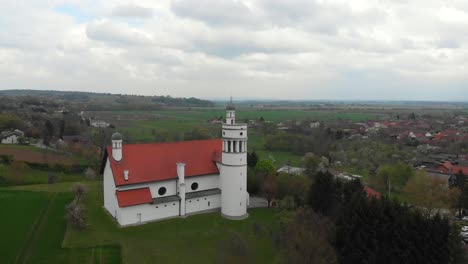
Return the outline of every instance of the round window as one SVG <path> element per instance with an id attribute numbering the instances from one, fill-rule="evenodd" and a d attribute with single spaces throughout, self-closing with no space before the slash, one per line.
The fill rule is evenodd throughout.
<path id="1" fill-rule="evenodd" d="M 240 136 L 244 135 L 243 134 L 243 132 L 240 132 Z"/>
<path id="2" fill-rule="evenodd" d="M 166 192 L 167 191 L 165 187 L 160 187 L 158 191 L 159 196 L 160 195 L 164 195 Z"/>
<path id="3" fill-rule="evenodd" d="M 191 189 L 193 190 L 197 190 L 198 188 L 198 184 L 199 183 L 195 182 L 191 184 Z"/>

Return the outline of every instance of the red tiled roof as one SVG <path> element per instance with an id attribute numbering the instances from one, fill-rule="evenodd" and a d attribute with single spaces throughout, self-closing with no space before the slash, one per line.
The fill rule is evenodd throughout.
<path id="1" fill-rule="evenodd" d="M 449 161 L 445 161 L 441 166 L 440 165 L 438 169 L 444 173 L 450 173 L 457 174 L 461 171 L 464 175 L 468 175 L 468 167 L 466 167 L 454 165 Z"/>
<path id="2" fill-rule="evenodd" d="M 137 189 L 122 191 L 116 191 L 117 200 L 118 200 L 119 207 L 124 207 L 142 204 L 152 203 L 152 198 L 151 193 L 149 188 L 139 188 L 141 189 Z"/>
<path id="3" fill-rule="evenodd" d="M 107 151 L 116 186 L 156 181 L 173 179 L 177 178 L 177 168 L 176 163 L 181 162 L 186 164 L 185 171 L 185 177 L 220 173 L 214 161 L 219 162 L 222 149 L 222 139 L 214 140 L 202 140 L 168 143 L 138 144 L 124 144 L 122 153 L 123 158 L 120 162 L 116 162 L 112 157 L 112 147 L 108 146 Z M 129 170 L 128 182 L 124 180 L 124 170 Z"/>
<path id="4" fill-rule="evenodd" d="M 369 187 L 366 185 L 364 185 L 364 190 L 367 194 L 368 197 L 373 197 L 379 199 L 381 198 L 381 194 L 373 189 Z"/>

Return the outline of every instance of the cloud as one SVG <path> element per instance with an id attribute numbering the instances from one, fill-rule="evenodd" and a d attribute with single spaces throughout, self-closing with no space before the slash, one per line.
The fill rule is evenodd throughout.
<path id="1" fill-rule="evenodd" d="M 112 43 L 118 45 L 150 45 L 153 41 L 151 35 L 141 30 L 131 27 L 126 24 L 108 21 L 109 20 L 103 20 L 99 21 L 96 21 L 88 24 L 86 28 L 86 34 L 90 39 L 99 41 L 103 42 Z"/>
<path id="2" fill-rule="evenodd" d="M 409 99 L 468 100 L 468 25 L 468 5 L 462 1 L 424 0 L 401 1 L 331 0 L 206 0 L 141 1 L 137 6 L 133 1 L 121 0 L 117 2 L 82 0 L 27 1 L 20 0 L 3 3 L 0 13 L 0 77 L 4 84 L 0 88 L 57 89 L 146 94 L 170 94 L 174 96 L 223 97 L 230 95 L 304 99 Z"/>
<path id="3" fill-rule="evenodd" d="M 114 16 L 119 17 L 140 18 L 149 18 L 153 16 L 153 9 L 151 8 L 144 7 L 133 5 L 120 5 L 122 6 L 118 6 L 113 9 L 111 14 Z"/>
<path id="4" fill-rule="evenodd" d="M 241 1 L 231 0 L 220 1 L 216 0 L 201 0 L 197 1 L 185 0 L 175 0 L 171 2 L 171 10 L 177 15 L 181 17 L 199 20 L 204 22 L 212 26 L 234 25 L 250 23 L 257 21 L 254 15 L 246 4 Z"/>

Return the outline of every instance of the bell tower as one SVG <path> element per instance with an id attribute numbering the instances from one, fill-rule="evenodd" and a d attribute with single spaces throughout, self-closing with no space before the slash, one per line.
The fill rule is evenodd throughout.
<path id="1" fill-rule="evenodd" d="M 221 212 L 224 217 L 229 219 L 238 220 L 243 219 L 248 217 L 247 208 L 249 201 L 249 195 L 247 192 L 247 125 L 242 123 L 236 123 L 235 116 L 236 108 L 231 99 L 226 108 L 226 122 L 222 127 L 223 150 L 222 155 L 222 160 L 220 176 L 221 200 Z"/>
<path id="2" fill-rule="evenodd" d="M 118 162 L 122 160 L 122 136 L 120 133 L 116 132 L 111 136 L 112 144 L 112 156 L 114 160 Z"/>

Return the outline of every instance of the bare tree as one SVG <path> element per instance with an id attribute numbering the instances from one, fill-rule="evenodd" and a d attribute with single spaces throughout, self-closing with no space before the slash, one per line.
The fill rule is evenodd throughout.
<path id="1" fill-rule="evenodd" d="M 75 199 L 78 204 L 83 196 L 86 194 L 88 190 L 87 186 L 81 183 L 75 183 L 72 189 L 75 194 Z"/>
<path id="2" fill-rule="evenodd" d="M 271 174 L 265 177 L 263 181 L 262 190 L 266 197 L 268 202 L 268 207 L 272 206 L 271 205 L 271 202 L 274 197 L 276 197 L 278 190 L 277 178 L 276 175 L 272 174 Z"/>
<path id="3" fill-rule="evenodd" d="M 83 205 L 79 204 L 76 200 L 74 200 L 69 204 L 67 205 L 66 210 L 66 220 L 67 218 L 69 224 L 76 229 L 81 230 L 82 230 L 87 227 L 86 214 L 85 209 Z"/>

